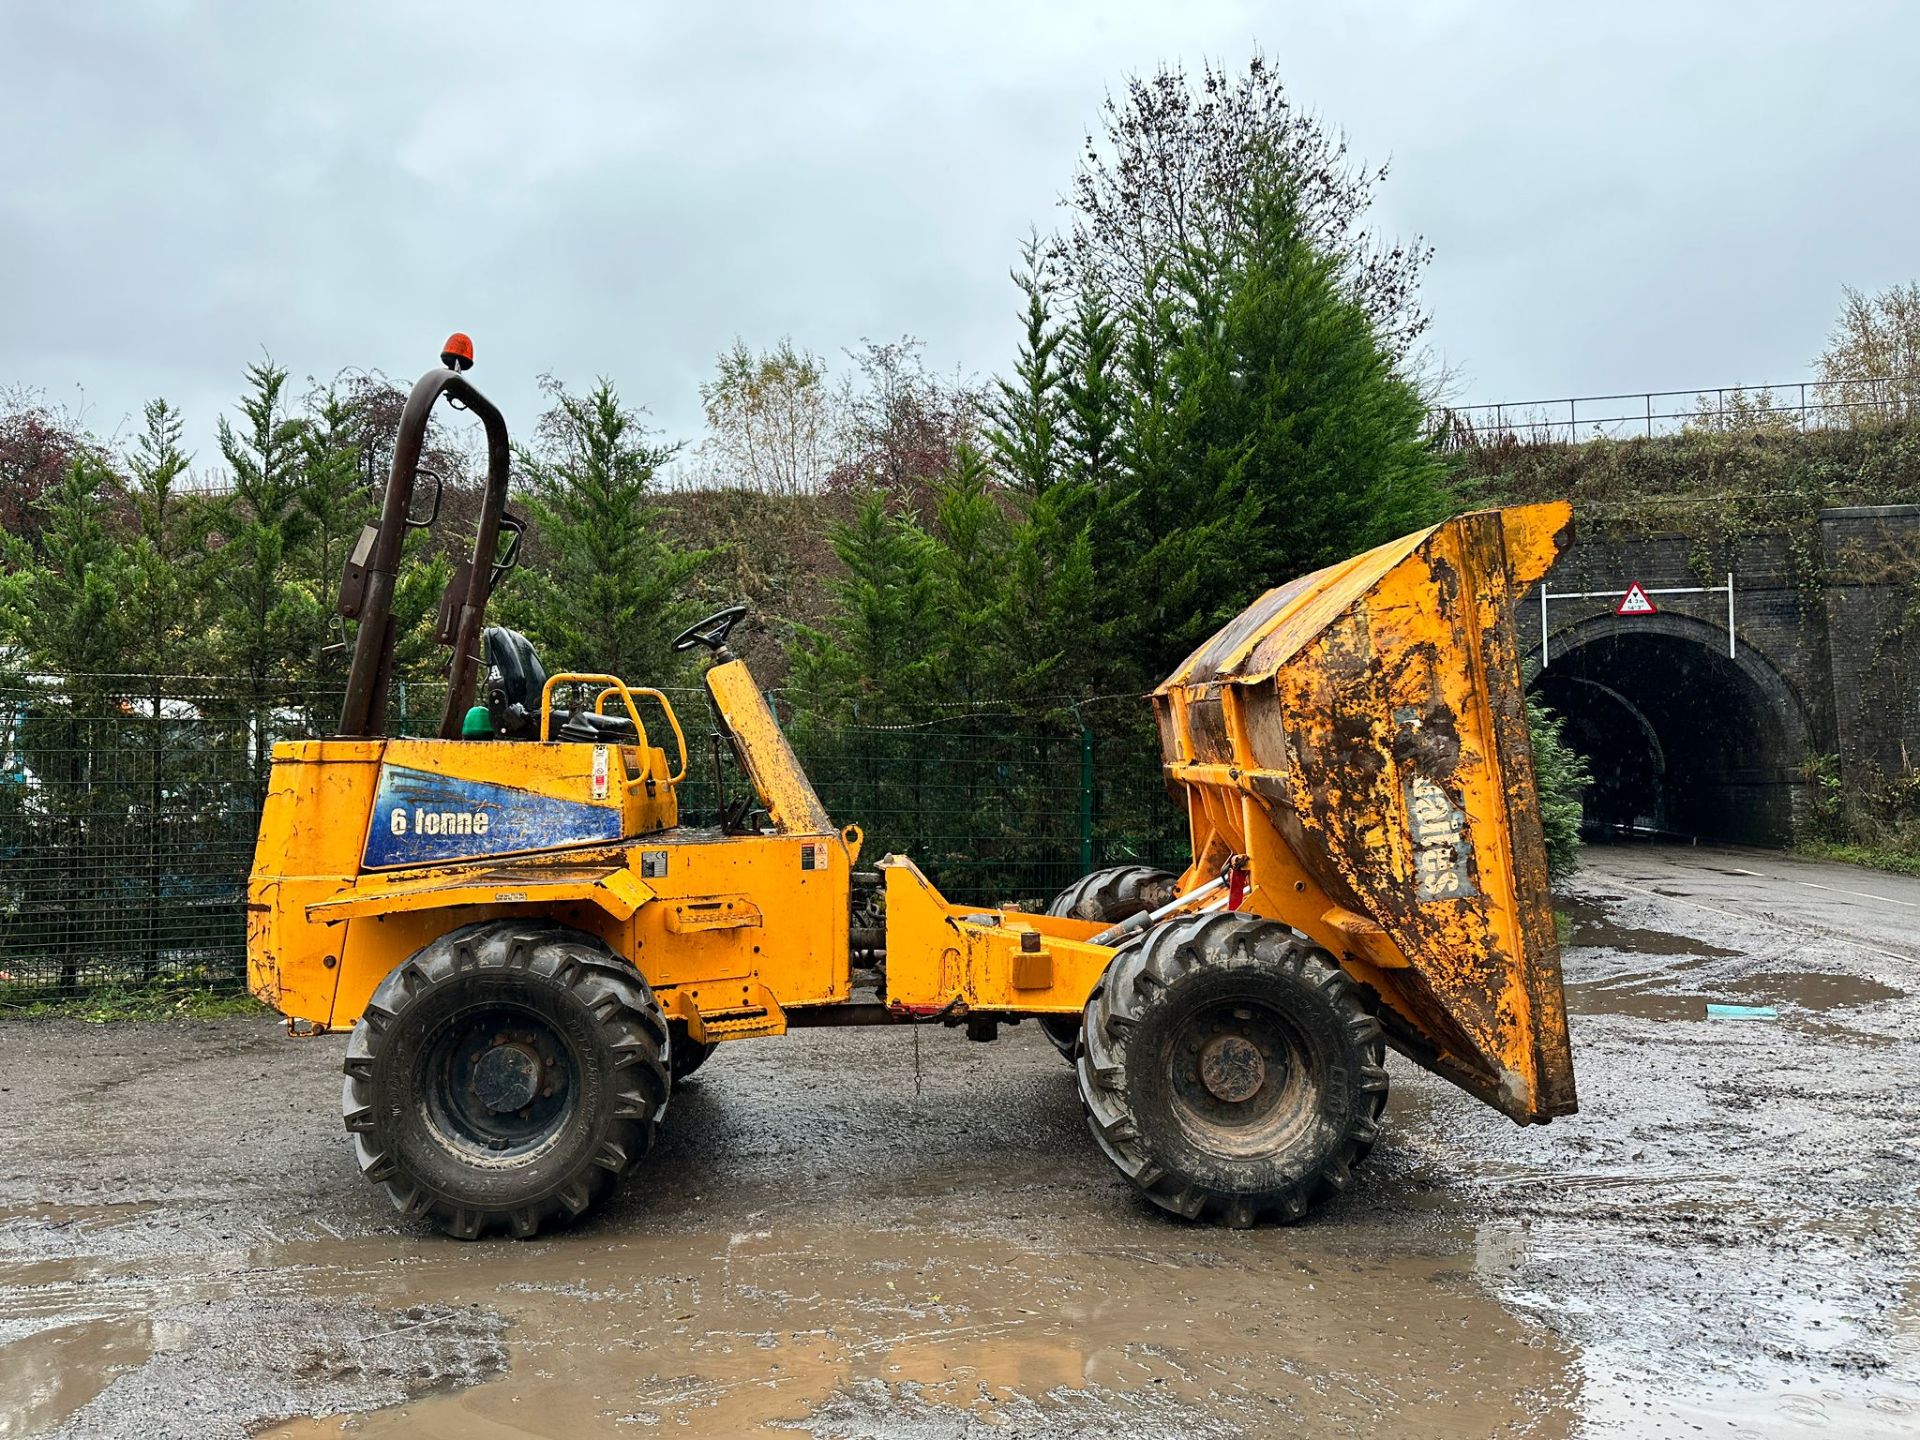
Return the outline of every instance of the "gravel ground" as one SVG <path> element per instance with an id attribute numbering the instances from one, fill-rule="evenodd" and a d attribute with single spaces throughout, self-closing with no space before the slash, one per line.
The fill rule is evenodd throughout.
<path id="1" fill-rule="evenodd" d="M 1593 851 L 1563 904 L 1575 924 L 1567 960 L 1582 1114 L 1525 1131 L 1397 1059 L 1387 1132 L 1352 1192 L 1302 1226 L 1231 1232 L 1168 1221 L 1134 1197 L 1084 1135 L 1070 1073 L 1031 1025 L 979 1046 L 950 1031 L 817 1031 L 722 1050 L 673 1103 L 661 1149 L 602 1213 L 564 1236 L 463 1245 L 402 1223 L 356 1174 L 337 1117 L 342 1037 L 293 1042 L 268 1019 L 94 1027 L 58 1021 L 0 1027 L 0 1436 L 511 1436 L 792 1434 L 851 1437 L 1364 1435 L 1910 1436 L 1920 1431 L 1920 1324 L 1914 1237 L 1920 1154 L 1920 883 L 1753 851 L 1639 848 Z M 1706 1001 L 1775 1007 L 1773 1021 L 1705 1020 Z"/>

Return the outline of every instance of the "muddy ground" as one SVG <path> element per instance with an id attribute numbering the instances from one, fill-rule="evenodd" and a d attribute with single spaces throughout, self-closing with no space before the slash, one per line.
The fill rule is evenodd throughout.
<path id="1" fill-rule="evenodd" d="M 1567 958 L 1582 1114 L 1526 1132 L 1397 1059 L 1389 1128 L 1354 1192 L 1303 1226 L 1235 1233 L 1169 1221 L 1134 1198 L 1084 1135 L 1070 1074 L 1031 1026 L 978 1046 L 952 1031 L 814 1031 L 722 1051 L 673 1105 L 663 1149 L 605 1212 L 575 1232 L 533 1243 L 458 1244 L 401 1223 L 355 1172 L 337 1118 L 341 1038 L 291 1042 L 268 1020 L 107 1027 L 13 1022 L 0 1036 L 0 1436 L 960 1436 L 1501 1435 L 1911 1436 L 1920 1432 L 1920 1320 L 1914 1240 L 1920 1140 L 1920 882 L 1741 850 L 1595 850 L 1565 900 L 1574 926 Z M 1705 1020 L 1708 1000 L 1777 1008 L 1772 1020 Z"/>

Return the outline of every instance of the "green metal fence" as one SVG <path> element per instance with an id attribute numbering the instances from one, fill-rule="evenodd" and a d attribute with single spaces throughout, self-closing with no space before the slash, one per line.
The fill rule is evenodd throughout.
<path id="1" fill-rule="evenodd" d="M 0 1008 L 79 994 L 103 985 L 238 988 L 244 977 L 244 892 L 272 742 L 325 733 L 337 712 L 337 695 L 276 693 L 252 697 L 243 681 L 200 681 L 81 690 L 26 684 L 0 688 Z M 789 732 L 830 814 L 864 829 L 868 862 L 891 850 L 911 855 L 954 899 L 1041 903 L 1088 869 L 1120 863 L 1184 864 L 1184 821 L 1160 785 L 1150 728 L 1116 725 L 1105 733 L 1000 717 L 915 728 L 836 726 L 800 719 Z M 693 755 L 681 805 L 685 823 L 713 823 L 716 783 L 701 710 L 681 704 Z M 397 692 L 391 718 L 395 731 L 429 729 L 438 707 Z M 742 794 L 741 777 L 725 773 L 729 793 Z"/>

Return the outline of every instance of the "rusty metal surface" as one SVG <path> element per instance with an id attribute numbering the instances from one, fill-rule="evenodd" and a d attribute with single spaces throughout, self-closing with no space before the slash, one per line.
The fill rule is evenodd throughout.
<path id="1" fill-rule="evenodd" d="M 435 404 L 444 396 L 470 409 L 483 423 L 488 445 L 488 476 L 471 560 L 460 572 L 465 581 L 454 615 L 448 696 L 439 731 L 441 738 L 456 738 L 473 693 L 479 654 L 479 642 L 506 500 L 510 463 L 508 434 L 503 415 L 471 382 L 452 369 L 433 369 L 420 378 L 409 394 L 395 439 L 393 459 L 379 523 L 355 548 L 341 594 L 343 612 L 350 603 L 359 621 L 339 730 L 341 736 L 375 736 L 385 733 L 385 695 L 390 681 L 396 636 L 390 613 L 426 431 Z"/>
<path id="2" fill-rule="evenodd" d="M 1512 613 L 1514 597 L 1545 570 L 1566 540 L 1568 507 L 1552 504 L 1462 516 L 1272 590 L 1200 648 L 1155 692 L 1169 776 L 1187 790 L 1194 819 L 1196 871 L 1226 851 L 1251 855 L 1255 885 L 1248 906 L 1306 931 L 1378 995 L 1385 1028 L 1403 1051 L 1520 1121 L 1542 1120 L 1575 1108 L 1572 1067 Z"/>

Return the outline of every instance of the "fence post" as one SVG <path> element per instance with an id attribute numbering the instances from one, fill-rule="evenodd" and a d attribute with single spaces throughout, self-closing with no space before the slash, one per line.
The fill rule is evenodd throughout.
<path id="1" fill-rule="evenodd" d="M 1095 760 L 1093 731 L 1083 723 L 1081 729 L 1081 763 L 1079 807 L 1080 835 L 1080 870 L 1082 874 L 1090 873 L 1095 866 L 1093 828 Z"/>

